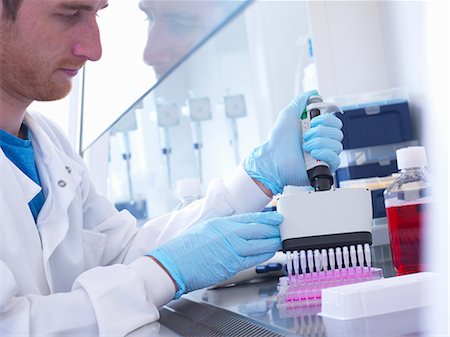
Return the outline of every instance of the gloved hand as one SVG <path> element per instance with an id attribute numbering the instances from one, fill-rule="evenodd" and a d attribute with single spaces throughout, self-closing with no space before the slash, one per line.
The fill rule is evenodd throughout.
<path id="1" fill-rule="evenodd" d="M 148 254 L 160 262 L 170 274 L 177 284 L 178 288 L 175 299 L 184 293 L 222 282 L 230 278 L 240 271 L 251 267 L 270 259 L 281 246 L 280 235 L 278 225 L 283 221 L 283 216 L 276 212 L 266 212 L 262 213 L 251 213 L 211 219 L 198 226 L 191 228 Z"/>
<path id="2" fill-rule="evenodd" d="M 329 165 L 332 172 L 336 170 L 340 163 L 339 154 L 343 148 L 341 142 L 343 138 L 342 123 L 334 114 L 328 114 L 316 117 L 311 120 L 311 129 L 303 135 L 303 146 L 300 117 L 306 106 L 310 96 L 318 94 L 317 90 L 313 90 L 295 98 L 279 115 L 267 141 L 255 149 L 251 153 L 243 162 L 243 166 L 251 178 L 257 179 L 275 195 L 283 191 L 284 186 L 288 185 L 305 186 L 310 185 L 306 171 L 303 154 L 303 150 L 310 152 L 314 158 L 325 162 Z"/>

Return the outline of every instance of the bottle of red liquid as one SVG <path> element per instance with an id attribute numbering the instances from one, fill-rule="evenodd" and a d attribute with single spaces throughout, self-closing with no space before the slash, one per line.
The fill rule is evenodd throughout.
<path id="1" fill-rule="evenodd" d="M 401 170 L 401 174 L 384 192 L 385 203 L 391 246 L 393 262 L 394 267 L 399 275 L 412 273 L 423 271 L 422 250 L 423 246 L 422 243 L 424 235 L 424 225 L 427 218 L 427 211 L 430 201 L 430 179 L 426 170 L 427 162 L 425 148 L 418 146 L 414 146 L 400 149 L 396 151 L 398 169 Z"/>

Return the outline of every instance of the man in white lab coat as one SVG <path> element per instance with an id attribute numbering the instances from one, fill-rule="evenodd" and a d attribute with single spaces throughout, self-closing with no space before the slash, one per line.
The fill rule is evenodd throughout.
<path id="1" fill-rule="evenodd" d="M 57 127 L 41 115 L 27 112 L 27 108 L 33 100 L 53 100 L 62 98 L 70 91 L 72 78 L 87 60 L 96 61 L 101 57 L 101 46 L 96 17 L 97 12 L 107 6 L 107 0 L 0 0 L 0 302 L 0 335 L 122 335 L 158 319 L 158 307 L 186 292 L 226 280 L 237 272 L 270 258 L 280 246 L 278 226 L 283 217 L 277 213 L 247 213 L 263 209 L 274 193 L 279 193 L 286 184 L 308 185 L 303 159 L 298 118 L 312 92 L 295 99 L 280 115 L 268 141 L 252 152 L 230 176 L 212 183 L 205 198 L 184 209 L 151 221 L 138 231 L 135 219 L 126 211 L 118 212 L 109 201 L 95 192 L 83 162 Z M 310 133 L 305 134 L 303 148 L 335 169 L 339 163 L 338 154 L 342 149 L 340 123 L 336 117 L 329 116 L 317 121 Z"/>

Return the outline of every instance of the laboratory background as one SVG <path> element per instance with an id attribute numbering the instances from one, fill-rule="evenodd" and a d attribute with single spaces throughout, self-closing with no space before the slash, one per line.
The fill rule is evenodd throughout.
<path id="1" fill-rule="evenodd" d="M 195 318 L 185 313 L 198 310 L 242 326 L 272 336 L 288 335 L 317 336 L 429 335 L 444 336 L 449 332 L 449 151 L 449 4 L 445 1 L 205 1 L 195 9 L 199 21 L 193 22 L 189 16 L 193 9 L 176 3 L 181 16 L 171 22 L 163 38 L 153 40 L 149 31 L 150 19 L 137 0 L 109 0 L 109 6 L 98 18 L 103 46 L 103 56 L 100 61 L 87 64 L 75 79 L 72 94 L 59 102 L 33 103 L 30 109 L 42 112 L 57 122 L 88 165 L 93 183 L 99 192 L 107 196 L 119 210 L 128 209 L 141 225 L 148 220 L 180 208 L 204 195 L 209 182 L 227 175 L 257 146 L 266 139 L 280 111 L 297 95 L 316 88 L 324 100 L 338 105 L 344 113 L 338 114 L 343 123 L 344 140 L 340 166 L 334 175 L 335 189 L 367 188 L 370 192 L 372 208 L 371 221 L 373 240 L 371 251 L 374 266 L 382 268 L 386 279 L 397 275 L 392 263 L 392 252 L 383 191 L 398 177 L 396 150 L 410 146 L 424 146 L 427 158 L 427 169 L 432 180 L 431 204 L 421 234 L 422 254 L 427 270 L 436 274 L 423 295 L 431 305 L 357 320 L 332 320 L 319 316 L 314 306 L 305 307 L 294 314 L 283 313 L 277 306 L 277 277 L 268 283 L 243 284 L 221 289 L 196 291 L 161 309 L 160 335 L 196 335 Z M 158 66 L 158 53 L 173 51 L 171 62 L 164 67 Z M 210 318 L 204 329 L 219 329 Z M 350 215 L 356 210 L 350 202 L 344 211 Z M 411 289 L 405 287 L 405 296 L 418 297 Z M 395 301 L 393 293 L 387 296 L 386 306 Z M 268 208 L 277 207 L 275 198 Z"/>

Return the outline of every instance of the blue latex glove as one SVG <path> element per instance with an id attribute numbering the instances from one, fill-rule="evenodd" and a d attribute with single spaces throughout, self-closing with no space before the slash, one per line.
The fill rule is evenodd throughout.
<path id="1" fill-rule="evenodd" d="M 270 259 L 281 246 L 280 235 L 278 226 L 283 221 L 283 216 L 276 212 L 266 212 L 262 213 L 251 213 L 221 218 L 214 218 L 188 230 L 177 237 L 169 241 L 149 254 L 163 265 L 175 281 L 178 287 L 175 299 L 187 292 L 222 282 L 230 278 L 240 271 L 251 267 Z"/>
<path id="2" fill-rule="evenodd" d="M 285 185 L 305 186 L 310 185 L 308 178 L 304 161 L 303 150 L 310 152 L 314 158 L 325 162 L 329 165 L 332 172 L 336 170 L 340 163 L 339 154 L 343 148 L 341 142 L 343 138 L 342 123 L 339 118 L 330 113 L 311 119 L 311 129 L 305 133 L 302 146 L 302 135 L 300 117 L 306 106 L 310 96 L 318 94 L 317 90 L 313 90 L 295 98 L 279 115 L 267 141 L 252 151 L 250 155 L 244 160 L 243 165 L 249 176 L 258 180 L 266 186 L 274 195 L 282 192 Z"/>

